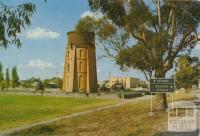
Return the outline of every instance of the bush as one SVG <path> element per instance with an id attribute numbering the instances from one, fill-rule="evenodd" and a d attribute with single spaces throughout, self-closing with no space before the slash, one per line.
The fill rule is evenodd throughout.
<path id="1" fill-rule="evenodd" d="M 119 98 L 129 99 L 139 97 L 143 96 L 142 95 L 142 93 L 138 93 L 132 92 L 134 93 L 118 93 Z"/>
<path id="2" fill-rule="evenodd" d="M 142 93 L 127 93 L 129 94 L 124 94 L 124 98 L 128 99 L 131 98 L 141 97 L 142 95 Z"/>
<path id="3" fill-rule="evenodd" d="M 139 87 L 148 88 L 148 84 L 139 84 L 138 88 Z"/>
<path id="4" fill-rule="evenodd" d="M 125 89 L 126 92 L 130 92 L 133 91 L 129 88 L 130 89 Z"/>
<path id="5" fill-rule="evenodd" d="M 1 86 L 1 90 L 4 90 L 6 86 L 5 87 L 5 82 L 3 80 L 0 84 Z"/>

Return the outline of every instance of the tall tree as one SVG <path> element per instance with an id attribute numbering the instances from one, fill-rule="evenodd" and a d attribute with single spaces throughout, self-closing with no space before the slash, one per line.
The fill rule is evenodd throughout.
<path id="1" fill-rule="evenodd" d="M 3 67 L 1 61 L 0 63 L 0 87 L 3 91 L 5 87 L 5 86 L 3 72 Z"/>
<path id="2" fill-rule="evenodd" d="M 14 88 L 19 86 L 19 79 L 17 71 L 17 67 L 15 65 L 12 69 L 12 87 Z"/>
<path id="3" fill-rule="evenodd" d="M 21 33 L 22 28 L 26 28 L 27 25 L 28 27 L 31 23 L 30 17 L 32 16 L 36 9 L 36 5 L 32 3 L 26 3 L 18 5 L 13 6 L 6 5 L 4 1 L 0 0 L 0 46 L 6 48 L 10 45 L 15 45 L 18 47 L 20 47 L 22 43 L 21 42 L 18 35 Z"/>
<path id="4" fill-rule="evenodd" d="M 115 51 L 115 47 L 120 47 L 118 51 L 114 56 L 116 61 L 120 66 L 124 67 L 137 69 L 144 70 L 144 67 L 141 67 L 141 64 L 148 62 L 148 63 L 145 67 L 145 71 L 148 70 L 152 71 L 154 77 L 159 78 L 164 78 L 167 71 L 173 68 L 174 62 L 179 55 L 189 53 L 199 39 L 197 29 L 199 25 L 200 19 L 200 12 L 196 12 L 200 9 L 200 1 L 177 1 L 173 0 L 169 1 L 165 0 L 161 1 L 161 0 L 147 2 L 143 0 L 88 0 L 91 10 L 97 14 L 102 14 L 104 19 L 113 27 L 115 31 L 107 35 L 103 35 L 104 40 L 106 41 L 112 37 L 112 33 L 118 33 L 120 29 L 128 36 L 130 42 L 126 42 L 127 47 L 122 44 L 112 44 L 112 48 L 108 47 L 104 49 L 111 53 Z M 157 96 L 158 106 L 157 104 L 157 109 L 162 110 L 167 108 L 167 101 L 165 93 L 158 93 Z M 137 50 L 141 55 L 136 55 L 130 52 L 136 52 Z M 131 60 L 131 64 L 128 62 L 129 58 L 133 58 L 136 57 L 138 58 Z M 100 37 L 102 37 L 97 31 L 93 31 Z M 91 30 L 92 26 L 89 28 L 84 30 Z M 142 48 L 144 50 L 139 50 L 138 48 Z M 141 60 L 137 57 L 143 57 Z"/>
<path id="5" fill-rule="evenodd" d="M 3 67 L 1 61 L 0 64 L 0 81 L 1 83 L 4 79 L 3 74 Z"/>
<path id="6" fill-rule="evenodd" d="M 10 79 L 9 68 L 6 68 L 6 72 L 5 83 L 6 88 L 8 89 L 9 86 L 10 88 Z"/>
<path id="7" fill-rule="evenodd" d="M 178 60 L 177 67 L 177 71 L 175 77 L 176 75 L 176 86 L 179 88 L 183 88 L 187 89 L 187 90 L 192 88 L 192 85 L 198 85 L 198 80 L 200 77 L 200 63 L 198 58 L 197 57 L 181 56 Z"/>
<path id="8" fill-rule="evenodd" d="M 100 57 L 109 57 L 115 60 L 116 60 L 116 56 L 120 51 L 122 49 L 126 47 L 127 47 L 127 43 L 129 42 L 129 34 L 122 28 L 120 28 L 113 24 L 104 16 L 97 18 L 87 16 L 84 18 L 80 19 L 77 25 L 76 26 L 76 31 L 82 35 L 86 35 L 85 31 L 87 31 L 94 32 L 96 35 L 98 40 L 95 40 L 98 42 L 95 44 L 102 45 L 99 47 L 104 50 L 104 54 Z M 90 41 L 90 36 L 83 36 L 86 37 L 86 40 Z"/>

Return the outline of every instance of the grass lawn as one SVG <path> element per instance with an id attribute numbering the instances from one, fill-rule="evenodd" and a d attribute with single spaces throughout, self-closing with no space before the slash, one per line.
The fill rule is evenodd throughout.
<path id="1" fill-rule="evenodd" d="M 30 124 L 38 121 L 51 119 L 60 116 L 68 115 L 73 113 L 82 111 L 102 106 L 107 105 L 113 104 L 119 102 L 120 100 L 97 99 L 91 98 L 74 98 L 66 97 L 44 96 L 30 96 L 24 95 L 10 94 L 6 94 L 0 93 L 0 131 L 11 128 L 16 127 L 27 124 Z"/>
<path id="2" fill-rule="evenodd" d="M 43 126 L 35 127 L 29 130 L 25 130 L 21 132 L 14 134 L 15 135 L 25 136 L 30 135 L 56 135 L 79 136 L 135 136 L 159 136 L 165 134 L 167 127 L 167 112 L 163 112 L 159 111 L 153 113 L 155 113 L 153 117 L 151 117 L 147 114 L 150 112 L 150 99 L 144 100 L 136 101 L 122 105 L 122 106 L 105 110 L 95 112 L 79 116 L 79 117 L 62 120 L 54 123 Z M 192 99 L 195 97 L 191 94 L 179 93 L 175 95 L 176 100 L 187 100 Z M 156 101 L 154 98 L 154 105 L 156 105 Z M 171 99 L 171 96 L 168 96 L 169 100 Z"/>

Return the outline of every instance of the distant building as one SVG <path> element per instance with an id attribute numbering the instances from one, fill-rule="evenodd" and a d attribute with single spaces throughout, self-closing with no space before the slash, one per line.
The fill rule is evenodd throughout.
<path id="1" fill-rule="evenodd" d="M 140 80 L 140 84 L 148 84 L 147 81 Z"/>
<path id="2" fill-rule="evenodd" d="M 31 84 L 32 87 L 36 87 L 38 83 L 39 82 L 35 82 Z"/>
<path id="3" fill-rule="evenodd" d="M 139 78 L 127 77 L 110 77 L 110 87 L 115 84 L 118 83 L 122 84 L 125 89 L 126 87 L 126 89 L 138 87 L 140 83 L 140 79 Z"/>
<path id="4" fill-rule="evenodd" d="M 149 88 L 149 83 L 147 81 L 141 80 L 140 83 L 140 87 L 147 88 Z"/>
<path id="5" fill-rule="evenodd" d="M 54 82 L 49 82 L 48 85 L 49 88 L 58 88 L 58 84 Z"/>
<path id="6" fill-rule="evenodd" d="M 99 81 L 98 83 L 99 87 L 101 87 L 105 85 L 105 87 L 110 88 L 109 81 L 110 80 L 106 80 L 102 81 Z"/>
<path id="7" fill-rule="evenodd" d="M 198 81 L 198 88 L 200 88 L 200 78 Z"/>
<path id="8" fill-rule="evenodd" d="M 95 42 L 95 35 L 92 33 L 86 32 L 88 33 L 86 33 L 88 37 L 84 37 L 76 32 L 72 31 L 67 33 L 68 37 L 68 41 L 66 50 L 65 63 L 64 67 L 63 84 L 62 90 L 68 92 L 92 92 L 97 91 L 97 80 L 96 63 Z M 87 38 L 90 37 L 90 39 Z"/>

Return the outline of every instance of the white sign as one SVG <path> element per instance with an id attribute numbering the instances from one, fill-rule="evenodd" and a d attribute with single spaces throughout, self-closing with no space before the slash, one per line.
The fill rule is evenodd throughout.
<path id="1" fill-rule="evenodd" d="M 185 108 L 181 107 L 183 108 L 178 108 L 172 109 L 168 111 L 168 131 L 173 132 L 193 132 L 197 130 L 197 112 L 198 112 L 196 108 L 192 107 L 193 108 L 187 107 Z"/>

